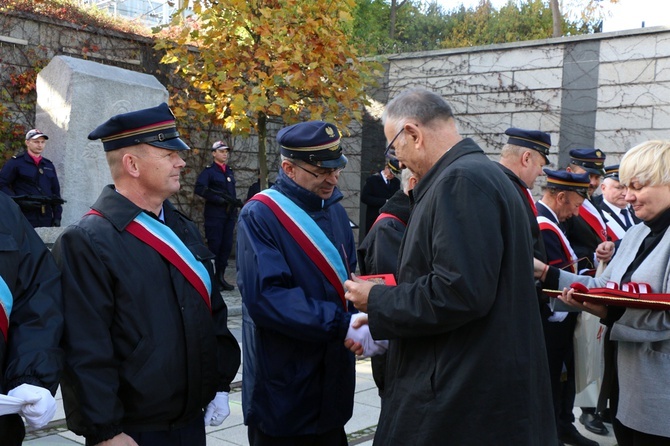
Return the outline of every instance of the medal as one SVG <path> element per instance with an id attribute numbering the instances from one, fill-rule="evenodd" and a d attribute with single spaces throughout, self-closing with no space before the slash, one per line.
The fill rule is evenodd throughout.
<path id="1" fill-rule="evenodd" d="M 41 175 L 42 174 L 44 173 L 42 168 L 39 168 L 38 171 Z"/>
<path id="2" fill-rule="evenodd" d="M 229 177 L 227 177 L 227 181 L 230 182 L 231 182 L 231 178 Z"/>

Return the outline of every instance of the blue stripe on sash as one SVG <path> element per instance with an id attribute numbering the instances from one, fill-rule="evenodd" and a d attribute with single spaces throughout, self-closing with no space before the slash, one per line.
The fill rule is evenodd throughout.
<path id="1" fill-rule="evenodd" d="M 344 262 L 337 249 L 323 231 L 309 215 L 301 208 L 288 198 L 279 192 L 273 189 L 267 189 L 259 193 L 264 194 L 274 200 L 296 224 L 311 241 L 331 267 L 336 272 L 342 283 L 349 278 L 347 272 Z"/>
<path id="2" fill-rule="evenodd" d="M 207 270 L 203 264 L 197 260 L 193 254 L 186 246 L 180 238 L 168 226 L 161 223 L 146 214 L 142 212 L 135 219 L 136 222 L 144 227 L 155 236 L 162 240 L 175 251 L 175 252 L 196 274 L 203 282 L 208 292 L 208 295 L 211 295 L 212 289 L 212 284 Z"/>
<path id="3" fill-rule="evenodd" d="M 13 305 L 13 297 L 11 291 L 2 277 L 0 277 L 0 303 L 4 310 L 7 320 L 9 320 Z"/>

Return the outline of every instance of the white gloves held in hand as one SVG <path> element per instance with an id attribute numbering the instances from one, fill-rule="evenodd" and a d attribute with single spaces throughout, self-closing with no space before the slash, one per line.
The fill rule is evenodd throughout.
<path id="1" fill-rule="evenodd" d="M 214 398 L 208 405 L 205 411 L 204 420 L 205 418 L 205 426 L 218 426 L 222 424 L 224 420 L 230 415 L 229 400 L 229 396 L 228 392 L 218 392 Z"/>
<path id="2" fill-rule="evenodd" d="M 373 339 L 368 326 L 366 323 L 358 328 L 353 328 L 352 326 L 356 320 L 362 317 L 368 318 L 366 313 L 359 312 L 351 316 L 350 324 L 347 332 L 346 339 L 350 339 L 359 344 L 363 347 L 363 353 L 359 356 L 364 357 L 369 357 L 384 354 L 388 348 L 388 340 L 381 340 L 377 341 Z"/>
<path id="3" fill-rule="evenodd" d="M 21 409 L 21 413 L 30 427 L 35 428 L 42 428 L 52 419 L 56 411 L 56 402 L 50 391 L 42 387 L 28 384 L 22 384 L 8 392 L 8 396 L 24 400 L 26 402 Z"/>

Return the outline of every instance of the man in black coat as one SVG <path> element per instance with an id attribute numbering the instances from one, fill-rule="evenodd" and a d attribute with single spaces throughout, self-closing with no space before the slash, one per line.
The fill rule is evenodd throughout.
<path id="1" fill-rule="evenodd" d="M 229 413 L 228 391 L 240 364 L 240 350 L 236 340 L 227 328 L 227 309 L 215 280 L 212 265 L 213 255 L 206 247 L 195 224 L 177 210 L 167 199 L 180 189 L 180 174 L 185 164 L 180 152 L 190 149 L 179 137 L 174 118 L 166 103 L 159 106 L 114 116 L 90 133 L 89 140 L 101 139 L 114 183 L 105 187 L 90 212 L 65 230 L 54 245 L 54 253 L 62 272 L 65 318 L 63 344 L 67 355 L 62 387 L 68 427 L 91 444 L 155 446 L 205 446 L 205 425 L 220 425 Z"/>
<path id="2" fill-rule="evenodd" d="M 401 189 L 394 194 L 380 210 L 380 214 L 361 244 L 357 250 L 358 262 L 361 275 L 392 274 L 397 274 L 397 264 L 401 243 L 410 214 L 409 191 L 413 189 L 417 182 L 416 177 L 410 169 L 403 169 L 401 173 Z M 378 388 L 381 397 L 384 392 L 384 371 L 386 364 L 386 354 L 371 357 L 373 377 Z"/>
<path id="3" fill-rule="evenodd" d="M 556 429 L 552 410 L 548 369 L 537 302 L 527 297 L 534 295 L 532 239 L 523 201 L 506 176 L 484 153 L 472 139 L 464 139 L 459 135 L 451 108 L 440 95 L 421 89 L 411 89 L 401 93 L 387 105 L 383 117 L 385 134 L 401 164 L 411 169 L 420 178 L 410 197 L 413 208 L 401 247 L 397 287 L 387 286 L 359 280 L 345 281 L 346 296 L 359 310 L 368 312 L 369 328 L 374 339 L 389 339 L 388 362 L 384 399 L 374 445 L 492 444 L 537 445 L 556 445 Z M 358 352 L 361 348 L 354 343 L 351 350 Z"/>
<path id="4" fill-rule="evenodd" d="M 60 274 L 52 256 L 42 241 L 14 202 L 4 194 L 0 193 L 0 282 L 0 394 L 20 399 L 25 402 L 17 413 L 0 416 L 0 443 L 4 446 L 21 446 L 25 433 L 24 424 L 19 414 L 23 416 L 27 424 L 33 428 L 41 428 L 51 421 L 56 411 L 56 402 L 54 398 L 58 385 L 63 365 L 63 353 L 59 345 L 63 329 L 62 297 L 60 283 Z"/>
<path id="5" fill-rule="evenodd" d="M 365 233 L 367 233 L 379 214 L 380 209 L 396 191 L 400 190 L 400 181 L 394 176 L 388 163 L 384 167 L 382 171 L 376 173 L 368 177 L 364 186 L 361 192 L 361 202 L 366 205 Z"/>

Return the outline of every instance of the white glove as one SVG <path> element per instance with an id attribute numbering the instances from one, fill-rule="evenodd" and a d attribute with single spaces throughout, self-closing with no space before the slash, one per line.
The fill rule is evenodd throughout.
<path id="1" fill-rule="evenodd" d="M 205 421 L 205 426 L 218 426 L 222 424 L 224 420 L 228 417 L 230 413 L 228 392 L 218 392 L 214 398 L 208 405 L 205 411 L 204 419 Z"/>
<path id="2" fill-rule="evenodd" d="M 373 339 L 369 330 L 369 326 L 365 324 L 358 328 L 353 328 L 352 325 L 356 319 L 363 317 L 367 317 L 366 313 L 359 312 L 351 316 L 349 328 L 345 339 L 350 339 L 360 344 L 364 348 L 361 357 L 369 357 L 384 354 L 388 348 L 388 340 L 383 340 L 377 341 Z"/>
<path id="3" fill-rule="evenodd" d="M 56 402 L 54 398 L 48 390 L 42 387 L 28 384 L 22 384 L 8 392 L 8 396 L 22 399 L 25 403 L 21 409 L 21 413 L 30 427 L 35 428 L 42 428 L 54 417 L 56 410 Z"/>

